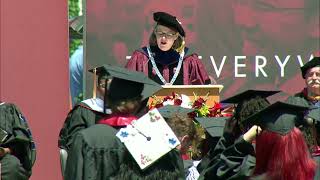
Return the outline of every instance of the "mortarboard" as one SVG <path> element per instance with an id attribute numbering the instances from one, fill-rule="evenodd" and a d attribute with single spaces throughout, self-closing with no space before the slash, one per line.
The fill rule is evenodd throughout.
<path id="1" fill-rule="evenodd" d="M 223 134 L 224 127 L 227 119 L 231 117 L 195 117 L 195 120 L 200 123 L 202 127 L 206 130 L 211 137 L 221 137 Z"/>
<path id="2" fill-rule="evenodd" d="M 106 68 L 103 67 L 105 66 L 100 66 L 87 70 L 90 72 L 95 74 L 99 76 L 100 75 L 106 75 L 110 76 L 110 75 L 106 69 Z"/>
<path id="3" fill-rule="evenodd" d="M 153 15 L 153 19 L 159 24 L 169 27 L 173 28 L 173 29 L 177 30 L 182 37 L 185 37 L 185 32 L 182 26 L 181 27 L 181 22 L 178 21 L 176 17 L 169 14 L 165 12 L 155 12 Z"/>
<path id="4" fill-rule="evenodd" d="M 143 116 L 136 121 L 132 121 L 130 125 L 125 128 L 120 129 L 116 136 L 120 139 L 120 140 L 126 147 L 141 169 L 144 169 L 151 165 L 163 156 L 165 155 L 180 144 L 179 140 L 166 122 L 157 109 L 153 109 Z"/>
<path id="5" fill-rule="evenodd" d="M 304 111 L 308 110 L 308 107 L 303 106 L 299 106 L 278 101 L 278 102 L 274 103 L 251 116 L 244 121 L 254 124 L 260 125 L 262 129 L 270 131 L 277 133 L 281 135 L 285 135 L 291 131 L 295 126 L 295 124 L 298 118 L 299 118 L 299 114 L 304 112 Z"/>
<path id="6" fill-rule="evenodd" d="M 192 112 L 193 110 L 194 112 L 194 109 L 188 108 L 184 108 L 180 106 L 171 105 L 168 105 L 164 106 L 158 109 L 158 110 L 162 116 L 162 117 L 166 118 L 170 118 L 177 114 L 183 114 L 187 115 L 187 114 Z"/>
<path id="7" fill-rule="evenodd" d="M 111 101 L 112 100 L 119 100 L 137 97 L 137 96 L 142 95 L 142 100 L 143 100 L 149 97 L 162 88 L 159 84 L 149 78 L 141 72 L 133 71 L 127 69 L 119 66 L 104 65 L 105 70 L 113 77 L 113 80 L 112 80 L 109 88 L 107 94 Z"/>
<path id="8" fill-rule="evenodd" d="M 239 104 L 247 100 L 257 97 L 266 98 L 270 96 L 280 92 L 281 91 L 275 91 L 257 90 L 247 90 L 238 94 L 228 98 L 221 101 L 221 103 L 226 103 Z"/>
<path id="9" fill-rule="evenodd" d="M 302 73 L 302 76 L 305 80 L 305 76 L 308 70 L 311 68 L 315 67 L 320 66 L 320 57 L 314 57 L 312 60 L 308 61 L 305 65 L 300 68 Z"/>

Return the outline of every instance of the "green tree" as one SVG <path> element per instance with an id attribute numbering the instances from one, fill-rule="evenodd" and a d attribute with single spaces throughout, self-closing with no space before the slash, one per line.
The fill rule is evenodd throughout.
<path id="1" fill-rule="evenodd" d="M 69 10 L 69 19 L 80 15 L 81 14 L 81 8 L 82 0 L 68 0 Z M 83 44 L 82 40 L 80 39 L 72 39 L 74 40 L 70 40 L 69 45 L 69 56 L 71 56 L 77 48 L 78 46 Z"/>

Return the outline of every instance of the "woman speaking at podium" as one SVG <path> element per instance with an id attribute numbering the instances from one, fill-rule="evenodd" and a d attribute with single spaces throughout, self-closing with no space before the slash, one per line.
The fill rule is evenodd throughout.
<path id="1" fill-rule="evenodd" d="M 126 65 L 126 68 L 133 70 L 142 72 L 161 85 L 197 85 L 210 84 L 211 81 L 202 63 L 197 54 L 193 53 L 189 48 L 185 47 L 185 32 L 180 22 L 176 17 L 164 12 L 157 12 L 152 15 L 156 23 L 157 23 L 149 39 L 149 45 L 134 52 L 131 58 Z"/>

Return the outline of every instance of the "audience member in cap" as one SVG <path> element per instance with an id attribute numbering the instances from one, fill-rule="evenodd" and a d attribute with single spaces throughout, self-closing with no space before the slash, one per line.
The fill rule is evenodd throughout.
<path id="1" fill-rule="evenodd" d="M 256 176 L 252 179 L 279 180 L 313 180 L 315 173 L 316 164 L 310 155 L 302 133 L 299 129 L 295 127 L 295 122 L 299 118 L 299 113 L 305 111 L 308 107 L 297 106 L 280 102 L 277 102 L 248 118 L 247 121 L 254 122 L 261 127 L 264 131 L 253 131 L 250 135 L 245 138 L 247 142 L 253 141 L 256 137 L 256 165 L 253 176 Z"/>
<path id="2" fill-rule="evenodd" d="M 142 171 L 128 151 L 125 153 L 124 161 L 120 167 L 119 171 L 114 177 L 114 179 L 151 179 L 149 180 L 158 179 L 185 179 L 185 172 L 182 157 L 181 159 L 181 154 L 185 154 L 195 137 L 196 139 L 195 127 L 193 121 L 188 115 L 189 110 L 178 106 L 172 106 L 168 105 L 159 109 L 160 114 L 163 116 L 166 122 L 178 138 L 181 143 L 180 145 L 162 157 L 153 164 Z"/>
<path id="3" fill-rule="evenodd" d="M 303 118 L 298 122 L 297 121 L 297 126 L 301 129 L 305 136 L 308 146 L 313 157 L 316 161 L 319 167 L 320 165 L 320 122 L 319 117 L 320 119 L 320 113 L 315 117 L 310 116 L 312 111 L 315 112 L 320 108 L 320 57 L 314 57 L 314 58 L 301 67 L 302 77 L 305 81 L 306 87 L 300 92 L 288 98 L 287 102 L 291 104 L 302 105 L 311 107 L 307 111 L 302 114 Z M 320 166 L 315 178 L 320 179 Z"/>
<path id="4" fill-rule="evenodd" d="M 75 137 L 76 133 L 95 124 L 103 117 L 111 111 L 105 107 L 104 99 L 104 95 L 108 86 L 111 80 L 111 76 L 102 68 L 104 67 L 99 67 L 89 70 L 89 71 L 94 73 L 94 81 L 93 95 L 94 97 L 83 101 L 78 104 L 69 112 L 61 130 L 60 131 L 58 143 L 59 148 L 69 150 L 73 141 L 74 136 Z M 97 76 L 97 81 L 96 79 Z"/>
<path id="5" fill-rule="evenodd" d="M 16 105 L 10 103 L 0 102 L 0 163 L 1 167 L 0 172 L 0 179 L 5 180 L 28 180 L 31 175 L 33 166 L 36 158 L 36 151 L 35 146 L 30 129 L 29 128 L 26 120 Z"/>
<path id="6" fill-rule="evenodd" d="M 126 68 L 142 72 L 150 78 L 162 85 L 166 84 L 177 85 L 193 85 L 210 84 L 211 81 L 202 63 L 197 54 L 193 53 L 191 49 L 185 47 L 185 43 L 184 39 L 186 35 L 180 21 L 176 17 L 164 12 L 157 12 L 153 14 L 154 19 L 157 23 L 150 37 L 148 46 L 135 51 L 126 66 Z"/>
<path id="7" fill-rule="evenodd" d="M 226 122 L 223 134 L 215 147 L 212 147 L 207 156 L 202 159 L 201 163 L 197 167 L 200 173 L 200 179 L 228 179 L 248 177 L 252 174 L 255 166 L 255 155 L 254 148 L 251 143 L 244 140 L 247 135 L 257 130 L 257 127 L 250 123 L 245 122 L 245 119 L 269 105 L 267 98 L 268 97 L 279 92 L 279 91 L 248 90 L 221 101 L 223 103 L 229 103 L 236 104 L 234 116 L 226 120 Z M 244 143 L 247 149 L 240 148 Z"/>
<path id="8" fill-rule="evenodd" d="M 138 118 L 133 115 L 138 109 L 142 101 L 161 89 L 161 86 L 151 80 L 142 73 L 134 71 L 130 71 L 124 68 L 108 65 L 102 66 L 113 78 L 110 84 L 108 91 L 105 96 L 105 102 L 109 103 L 112 110 L 112 114 L 99 121 L 99 123 L 81 131 L 74 137 L 73 145 L 68 154 L 65 176 L 65 180 L 103 180 L 108 179 L 118 171 L 124 157 L 124 153 L 126 150 L 119 139 L 115 136 L 119 128 L 124 127 Z"/>

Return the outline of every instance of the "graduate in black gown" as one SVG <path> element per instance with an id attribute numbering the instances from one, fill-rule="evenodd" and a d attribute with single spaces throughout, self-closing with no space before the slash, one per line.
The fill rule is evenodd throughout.
<path id="1" fill-rule="evenodd" d="M 10 103 L 0 102 L 0 153 L 1 175 L 1 180 L 26 180 L 30 177 L 32 172 L 32 168 L 35 162 L 36 158 L 36 153 L 35 144 L 32 137 L 31 130 L 30 130 L 25 117 L 24 117 L 19 109 L 16 105 Z"/>
<path id="2" fill-rule="evenodd" d="M 94 90 L 93 88 L 94 98 L 87 99 L 74 106 L 74 108 L 69 112 L 61 130 L 60 129 L 58 144 L 59 148 L 66 149 L 64 150 L 69 150 L 73 141 L 74 136 L 75 137 L 76 133 L 95 124 L 102 118 L 111 113 L 110 110 L 104 107 L 104 95 L 106 90 L 105 87 L 107 87 L 111 80 L 111 76 L 101 67 L 97 67 L 88 71 L 94 73 L 94 78 L 95 80 L 97 75 L 97 80 L 98 81 L 94 80 Z"/>
<path id="3" fill-rule="evenodd" d="M 123 161 L 124 155 L 126 149 L 118 138 L 115 136 L 119 128 L 123 127 L 130 123 L 129 122 L 138 118 L 132 118 L 139 108 L 141 101 L 147 98 L 157 91 L 161 89 L 161 86 L 151 80 L 142 73 L 125 69 L 120 67 L 106 65 L 102 67 L 113 77 L 108 91 L 105 96 L 105 103 L 110 103 L 113 113 L 110 118 L 103 119 L 102 124 L 97 124 L 81 131 L 75 136 L 72 146 L 68 154 L 65 179 L 68 180 L 105 180 L 115 175 Z"/>
<path id="4" fill-rule="evenodd" d="M 316 164 L 310 155 L 309 151 L 302 133 L 295 125 L 297 119 L 301 118 L 299 114 L 309 108 L 306 106 L 297 106 L 281 102 L 277 102 L 265 108 L 246 119 L 245 121 L 253 123 L 261 127 L 264 131 L 253 131 L 247 138 L 247 140 L 251 141 L 256 138 L 256 166 L 251 179 L 270 180 L 312 180 L 315 175 Z"/>
<path id="5" fill-rule="evenodd" d="M 269 102 L 266 98 L 280 91 L 248 90 L 221 101 L 223 103 L 228 103 L 237 104 L 233 117 L 226 120 L 226 122 L 223 134 L 215 147 L 213 147 L 200 163 L 197 168 L 200 173 L 199 179 L 247 179 L 252 173 L 255 166 L 255 157 L 254 146 L 249 142 L 244 139 L 245 134 L 251 132 L 252 124 L 245 123 L 244 120 L 251 115 L 268 106 Z"/>
<path id="6" fill-rule="evenodd" d="M 194 109 L 188 109 L 177 106 L 168 105 L 163 107 L 159 108 L 159 111 L 171 129 L 178 138 L 181 144 L 177 147 L 173 149 L 168 153 L 162 156 L 162 157 L 145 169 L 141 170 L 131 155 L 127 150 L 125 154 L 123 163 L 120 167 L 119 172 L 113 178 L 118 180 L 127 179 L 142 179 L 147 180 L 160 179 L 169 180 L 173 179 L 178 180 L 185 180 L 185 174 L 184 163 L 181 156 L 183 154 L 185 154 L 189 147 L 189 146 L 196 136 L 195 125 L 194 127 L 193 119 L 188 116 L 189 111 L 190 113 Z M 149 148 L 154 148 L 152 147 L 146 147 Z"/>

